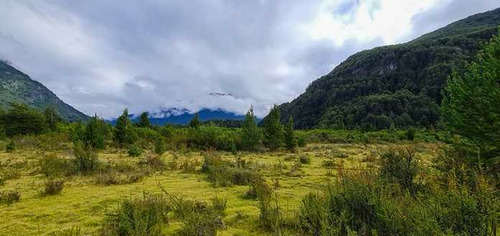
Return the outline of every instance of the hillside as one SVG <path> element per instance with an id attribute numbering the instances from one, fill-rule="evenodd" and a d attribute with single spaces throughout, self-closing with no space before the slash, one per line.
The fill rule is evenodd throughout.
<path id="1" fill-rule="evenodd" d="M 32 79 L 27 75 L 13 67 L 2 61 L 0 61 L 0 106 L 4 109 L 8 108 L 12 102 L 20 102 L 36 108 L 42 109 L 50 106 L 54 106 L 62 118 L 69 121 L 86 120 L 88 117 L 74 108 L 60 100 L 53 92 L 40 83 Z"/>
<path id="2" fill-rule="evenodd" d="M 387 129 L 392 125 L 399 128 L 405 128 L 409 126 L 418 126 L 427 127 L 436 126 L 439 116 L 439 105 L 441 101 L 441 91 L 452 69 L 461 71 L 466 63 L 474 58 L 480 47 L 481 43 L 490 39 L 493 34 L 497 33 L 500 22 L 500 8 L 495 10 L 472 16 L 454 23 L 404 44 L 389 46 L 379 47 L 354 54 L 328 74 L 311 83 L 303 94 L 291 102 L 279 106 L 283 119 L 293 116 L 297 128 L 310 128 L 314 127 L 331 128 L 360 128 L 366 130 Z"/>

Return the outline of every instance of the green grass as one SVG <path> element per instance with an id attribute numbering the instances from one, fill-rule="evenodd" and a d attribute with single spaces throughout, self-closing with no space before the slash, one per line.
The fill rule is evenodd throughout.
<path id="1" fill-rule="evenodd" d="M 217 235 L 244 235 L 267 234 L 258 224 L 259 211 L 257 200 L 244 198 L 243 194 L 248 190 L 249 186 L 238 186 L 215 188 L 206 179 L 206 174 L 200 172 L 186 173 L 180 171 L 157 171 L 135 183 L 105 186 L 96 184 L 93 176 L 76 175 L 65 178 L 64 189 L 60 195 L 41 197 L 40 192 L 47 178 L 37 172 L 37 163 L 46 154 L 39 150 L 17 150 L 12 153 L 0 153 L 0 175 L 9 171 L 18 171 L 21 177 L 7 180 L 0 190 L 17 190 L 21 195 L 20 201 L 9 205 L 0 205 L 0 233 L 7 235 L 43 235 L 78 228 L 84 234 L 93 234 L 98 232 L 107 214 L 116 209 L 121 200 L 142 196 L 144 192 L 155 194 L 162 194 L 160 186 L 173 195 L 209 202 L 216 196 L 227 199 L 227 208 L 224 220 L 226 228 L 219 231 Z M 344 163 L 346 169 L 368 168 L 376 160 L 366 161 L 367 157 L 380 150 L 390 148 L 390 144 L 311 144 L 295 153 L 282 152 L 264 153 L 239 153 L 242 159 L 258 163 L 268 183 L 272 184 L 272 179 L 278 178 L 279 182 L 278 195 L 284 218 L 294 218 L 302 197 L 311 192 L 318 191 L 326 184 L 336 179 L 336 168 L 328 175 L 328 168 L 322 166 L 324 160 L 333 160 Z M 99 159 L 104 163 L 126 162 L 135 166 L 149 154 L 144 154 L 139 157 L 128 157 L 126 150 L 106 150 L 99 153 Z M 419 157 L 425 162 L 438 155 L 439 145 L 434 143 L 399 143 L 398 146 L 412 146 L 417 147 Z M 162 157 L 166 163 L 175 155 L 179 158 L 198 159 L 200 164 L 196 170 L 200 170 L 203 157 L 201 152 L 165 152 Z M 300 176 L 288 174 L 301 155 L 311 156 L 311 164 L 300 166 Z M 166 234 L 178 233 L 183 224 L 174 217 L 165 229 Z M 237 156 L 221 151 L 223 158 L 235 161 Z M 67 152 L 54 153 L 59 157 L 71 158 L 71 154 Z M 344 153 L 343 158 L 337 158 L 339 152 Z"/>

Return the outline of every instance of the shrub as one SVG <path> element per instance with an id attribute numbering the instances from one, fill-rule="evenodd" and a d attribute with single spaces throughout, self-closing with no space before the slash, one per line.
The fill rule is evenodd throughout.
<path id="1" fill-rule="evenodd" d="M 331 168 L 335 166 L 336 164 L 334 160 L 325 160 L 322 162 L 322 166 L 325 167 Z"/>
<path id="2" fill-rule="evenodd" d="M 306 155 L 303 155 L 299 157 L 299 159 L 300 163 L 305 164 L 309 164 L 311 163 L 311 159 L 310 157 Z"/>
<path id="3" fill-rule="evenodd" d="M 222 160 L 221 156 L 210 154 L 206 154 L 204 157 L 204 161 L 202 167 L 202 172 L 208 173 L 207 180 L 216 186 L 221 186 L 242 185 L 248 185 L 252 180 L 254 176 L 254 172 L 248 169 L 244 169 L 240 161 L 239 167 L 235 167 L 232 163 Z"/>
<path id="4" fill-rule="evenodd" d="M 153 169 L 161 171 L 166 169 L 167 166 L 161 157 L 156 155 L 149 155 L 146 159 L 146 164 L 153 168 Z"/>
<path id="5" fill-rule="evenodd" d="M 16 145 L 14 141 L 12 139 L 6 146 L 6 152 L 10 153 L 11 152 L 15 151 L 16 149 Z"/>
<path id="6" fill-rule="evenodd" d="M 0 176 L 0 186 L 1 186 L 5 185 L 6 181 L 3 177 Z"/>
<path id="7" fill-rule="evenodd" d="M 300 147 L 305 147 L 307 143 L 306 140 L 306 138 L 302 135 L 300 136 L 298 136 L 297 141 L 297 145 Z"/>
<path id="8" fill-rule="evenodd" d="M 413 141 L 415 138 L 416 133 L 416 129 L 412 127 L 411 127 L 406 131 L 405 135 L 407 140 L 409 140 Z"/>
<path id="9" fill-rule="evenodd" d="M 161 138 L 157 138 L 156 143 L 155 141 L 154 151 L 156 154 L 161 156 L 164 152 L 165 154 L 165 146 L 163 140 Z"/>
<path id="10" fill-rule="evenodd" d="M 429 204 L 417 200 L 408 195 L 400 193 L 397 187 L 379 182 L 375 174 L 363 172 L 365 173 L 352 173 L 341 178 L 339 183 L 326 188 L 324 192 L 317 194 L 310 194 L 303 198 L 299 213 L 299 225 L 304 235 L 346 235 L 354 233 L 358 235 L 430 235 L 441 234 L 440 228 L 433 217 L 433 213 L 428 206 Z"/>
<path id="11" fill-rule="evenodd" d="M 412 149 L 402 149 L 396 150 L 392 149 L 381 154 L 381 164 L 380 173 L 381 177 L 392 182 L 399 184 L 402 188 L 410 190 L 414 194 L 417 189 L 417 185 L 414 181 L 418 173 L 419 169 L 419 163 L 416 157 L 416 152 Z"/>
<path id="12" fill-rule="evenodd" d="M 226 204 L 226 200 L 216 197 L 212 200 L 212 204 L 209 205 L 204 202 L 175 197 L 171 197 L 174 212 L 181 220 L 183 226 L 180 232 L 180 235 L 190 236 L 193 235 L 214 236 L 217 234 L 217 230 L 226 226 L 223 221 L 223 217 L 225 214 Z"/>
<path id="13" fill-rule="evenodd" d="M 133 157 L 137 157 L 141 155 L 143 151 L 142 150 L 138 145 L 134 144 L 128 149 L 128 152 L 127 150 L 129 156 Z"/>
<path id="14" fill-rule="evenodd" d="M 9 191 L 3 190 L 5 191 L 0 191 L 0 204 L 5 204 L 9 205 L 20 200 L 21 195 L 18 191 L 14 190 L 13 191 Z"/>
<path id="15" fill-rule="evenodd" d="M 88 173 L 93 172 L 98 169 L 99 163 L 98 156 L 96 152 L 94 151 L 89 147 L 84 147 L 81 142 L 77 142 L 75 145 L 74 150 L 75 159 L 74 160 L 76 171 L 82 173 Z"/>
<path id="16" fill-rule="evenodd" d="M 171 209 L 166 200 L 159 196 L 149 195 L 145 195 L 141 198 L 130 200 L 126 200 L 120 203 L 119 208 L 113 213 L 107 217 L 105 226 L 102 231 L 102 235 L 162 235 L 163 226 L 168 223 L 168 213 Z"/>
<path id="17" fill-rule="evenodd" d="M 57 195 L 61 193 L 64 185 L 64 181 L 62 180 L 47 180 L 44 185 L 44 189 L 42 193 L 42 195 Z"/>
<path id="18" fill-rule="evenodd" d="M 58 156 L 52 155 L 45 155 L 39 162 L 39 169 L 40 173 L 41 173 L 47 177 L 58 177 L 63 175 L 67 173 L 70 169 L 69 161 L 65 159 L 57 157 Z"/>

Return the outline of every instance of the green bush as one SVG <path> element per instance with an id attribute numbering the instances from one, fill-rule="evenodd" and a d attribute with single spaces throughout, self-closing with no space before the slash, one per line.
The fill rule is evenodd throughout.
<path id="1" fill-rule="evenodd" d="M 411 127 L 406 131 L 405 136 L 406 134 L 406 139 L 409 140 L 413 141 L 415 139 L 416 133 L 416 129 L 412 127 Z"/>
<path id="2" fill-rule="evenodd" d="M 133 157 L 137 157 L 141 155 L 143 151 L 137 144 L 132 144 L 134 145 L 131 145 L 127 152 L 129 156 Z"/>
<path id="3" fill-rule="evenodd" d="M 9 205 L 20 200 L 21 194 L 17 191 L 15 190 L 11 191 L 3 190 L 5 191 L 0 191 L 0 204 L 5 204 Z"/>
<path id="4" fill-rule="evenodd" d="M 56 180 L 50 179 L 52 180 L 47 180 L 44 184 L 44 188 L 42 194 L 42 195 L 46 196 L 47 195 L 57 195 L 61 193 L 63 189 L 64 185 L 64 181 L 62 180 Z"/>
<path id="5" fill-rule="evenodd" d="M 206 154 L 204 157 L 204 162 L 203 162 L 201 171 L 207 174 L 207 180 L 215 186 L 247 185 L 251 182 L 255 175 L 255 173 L 251 170 L 243 168 L 246 165 L 241 165 L 241 161 L 239 166 L 227 161 L 222 160 L 220 156 L 212 154 Z"/>
<path id="6" fill-rule="evenodd" d="M 400 149 L 396 150 L 392 149 L 381 154 L 381 161 L 380 176 L 388 181 L 393 182 L 399 184 L 402 188 L 407 189 L 412 193 L 416 192 L 419 184 L 414 182 L 416 177 L 419 172 L 420 168 L 419 160 L 417 159 L 415 150 L 411 149 Z"/>
<path id="7" fill-rule="evenodd" d="M 49 177 L 57 177 L 65 175 L 69 173 L 70 173 L 72 167 L 70 165 L 69 161 L 65 159 L 57 157 L 56 155 L 45 155 L 39 161 L 39 170 L 44 176 Z"/>
<path id="8" fill-rule="evenodd" d="M 81 142 L 77 142 L 74 147 L 74 153 L 75 157 L 74 161 L 76 172 L 83 173 L 89 173 L 93 172 L 97 170 L 99 166 L 98 154 L 89 147 L 85 147 Z"/>
<path id="9" fill-rule="evenodd" d="M 14 141 L 12 139 L 6 146 L 6 152 L 10 153 L 16 150 L 16 145 Z"/>
<path id="10" fill-rule="evenodd" d="M 158 155 L 162 156 L 164 152 L 165 154 L 165 145 L 162 139 L 160 138 L 159 138 L 155 141 L 154 152 Z"/>
<path id="11" fill-rule="evenodd" d="M 177 217 L 179 217 L 182 223 L 182 228 L 179 234 L 187 236 L 195 235 L 214 236 L 217 234 L 217 230 L 225 227 L 223 220 L 227 203 L 226 200 L 216 197 L 212 199 L 212 204 L 208 204 L 202 201 L 197 201 L 171 196 L 171 200 L 174 212 Z"/>
<path id="12" fill-rule="evenodd" d="M 120 203 L 119 208 L 113 213 L 107 217 L 105 225 L 102 230 L 102 235 L 162 235 L 163 226 L 168 223 L 168 212 L 172 209 L 165 199 L 159 196 L 149 195 L 145 195 L 141 198 L 130 200 L 126 200 Z"/>
<path id="13" fill-rule="evenodd" d="M 301 164 L 309 164 L 311 163 L 311 159 L 310 157 L 306 155 L 303 155 L 299 157 L 299 160 Z"/>

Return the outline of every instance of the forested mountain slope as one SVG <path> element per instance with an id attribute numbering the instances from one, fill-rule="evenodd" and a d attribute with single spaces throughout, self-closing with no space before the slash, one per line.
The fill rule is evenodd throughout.
<path id="1" fill-rule="evenodd" d="M 411 126 L 419 126 L 428 127 L 435 126 L 439 118 L 439 105 L 441 101 L 441 91 L 452 69 L 463 70 L 465 64 L 473 59 L 478 51 L 482 42 L 488 41 L 493 34 L 497 33 L 500 22 L 500 8 L 495 10 L 475 15 L 456 22 L 404 44 L 389 46 L 379 47 L 354 54 L 328 74 L 311 83 L 303 94 L 291 102 L 279 106 L 284 122 L 292 114 L 297 128 L 310 128 L 314 127 L 333 128 L 359 128 L 367 130 L 372 130 L 389 128 L 393 123 L 395 127 L 404 128 Z"/>
<path id="2" fill-rule="evenodd" d="M 62 118 L 68 121 L 85 120 L 88 118 L 86 115 L 60 100 L 53 92 L 40 83 L 32 79 L 27 75 L 6 63 L 0 60 L 0 107 L 4 109 L 8 108 L 12 102 L 24 103 L 32 107 L 43 109 L 50 106 L 54 107 Z"/>

